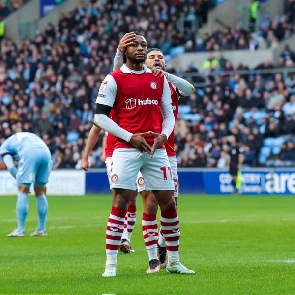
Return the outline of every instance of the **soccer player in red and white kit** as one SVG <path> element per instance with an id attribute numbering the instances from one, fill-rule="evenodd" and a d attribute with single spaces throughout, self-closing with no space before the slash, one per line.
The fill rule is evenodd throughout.
<path id="1" fill-rule="evenodd" d="M 98 94 L 96 112 L 93 125 L 89 134 L 81 163 L 84 170 L 89 169 L 88 157 L 98 138 L 101 128 L 118 137 L 112 157 L 111 179 L 113 192 L 112 209 L 108 220 L 106 234 L 106 252 L 107 258 L 105 270 L 102 276 L 106 277 L 117 276 L 117 264 L 118 248 L 124 226 L 124 219 L 130 199 L 130 192 L 136 190 L 136 178 L 139 171 L 143 174 L 147 190 L 153 191 L 161 210 L 161 224 L 168 230 L 164 233 L 164 238 L 174 242 L 174 246 L 167 249 L 169 263 L 166 268 L 168 272 L 175 273 L 190 274 L 195 272 L 188 269 L 179 262 L 179 223 L 174 196 L 174 184 L 170 165 L 164 144 L 174 128 L 175 120 L 173 115 L 169 85 L 165 77 L 160 75 L 156 76 L 143 64 L 146 59 L 147 47 L 146 39 L 140 35 L 136 35 L 135 40 L 125 51 L 126 63 L 117 71 L 110 73 L 103 81 Z M 150 269 L 159 269 L 159 261 L 150 261 Z M 109 117 L 110 112 L 113 108 L 116 115 L 116 122 Z"/>
<path id="2" fill-rule="evenodd" d="M 160 265 L 162 268 L 166 267 L 166 243 L 161 230 L 158 239 L 158 235 L 149 235 L 149 231 L 154 231 L 157 226 L 156 216 L 158 205 L 155 197 L 153 193 L 146 190 L 142 182 L 141 176 L 139 176 L 137 182 L 141 184 L 138 188 L 138 190 L 142 195 L 144 207 L 144 211 L 142 221 L 143 234 L 150 262 L 153 259 L 157 258 L 157 246 L 158 248 L 158 256 L 160 260 Z M 178 115 L 178 104 L 179 98 L 188 96 L 194 92 L 195 90 L 194 86 L 187 81 L 172 74 L 165 72 L 166 65 L 163 53 L 158 48 L 153 48 L 148 51 L 145 63 L 147 67 L 154 70 L 154 74 L 160 74 L 165 75 L 168 81 L 171 92 L 172 105 L 174 116 L 176 119 Z M 165 147 L 168 155 L 172 171 L 173 178 L 175 186 L 174 196 L 177 204 L 178 193 L 179 195 L 178 185 L 177 162 L 174 141 L 174 133 L 173 131 L 165 143 Z M 129 43 L 135 38 L 135 34 L 132 32 L 124 35 L 119 43 L 117 53 L 114 59 L 114 69 L 116 69 L 121 58 Z M 129 232 L 127 231 L 128 219 L 128 213 L 125 222 L 125 228 L 123 234 L 125 236 L 130 233 L 130 226 L 129 228 Z M 130 237 L 127 242 L 121 240 L 121 244 L 130 243 Z M 170 243 L 168 240 L 168 248 Z"/>

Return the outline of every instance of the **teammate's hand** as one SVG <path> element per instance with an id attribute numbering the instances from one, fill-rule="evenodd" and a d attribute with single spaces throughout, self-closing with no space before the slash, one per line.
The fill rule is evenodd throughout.
<path id="1" fill-rule="evenodd" d="M 154 143 L 151 149 L 150 156 L 152 157 L 154 154 L 155 150 L 165 143 L 167 140 L 167 136 L 164 134 L 159 134 L 154 132 L 150 132 L 154 135 L 155 138 Z"/>
<path id="2" fill-rule="evenodd" d="M 133 32 L 129 32 L 124 35 L 119 42 L 118 49 L 122 54 L 124 54 L 128 46 L 132 45 L 133 43 L 136 39 L 136 34 Z"/>
<path id="3" fill-rule="evenodd" d="M 89 165 L 88 156 L 86 159 L 83 157 L 82 156 L 81 165 L 81 166 L 83 170 L 88 171 L 89 169 Z"/>
<path id="4" fill-rule="evenodd" d="M 151 154 L 152 147 L 147 143 L 144 137 L 152 132 L 145 132 L 147 133 L 143 133 L 133 134 L 130 140 L 130 144 L 134 147 L 140 150 L 140 151 L 144 151 L 148 153 L 149 154 Z"/>
<path id="5" fill-rule="evenodd" d="M 100 157 L 100 161 L 103 162 L 105 162 L 106 158 L 105 153 L 102 153 Z"/>
<path id="6" fill-rule="evenodd" d="M 166 78 L 168 77 L 168 73 L 164 71 L 161 69 L 155 67 L 152 69 L 152 73 L 156 76 L 158 75 L 165 76 Z"/>

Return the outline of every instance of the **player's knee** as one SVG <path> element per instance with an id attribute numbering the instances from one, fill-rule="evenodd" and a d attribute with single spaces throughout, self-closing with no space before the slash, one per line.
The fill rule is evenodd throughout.
<path id="1" fill-rule="evenodd" d="M 158 204 L 154 202 L 149 202 L 145 204 L 144 205 L 144 209 L 145 213 L 150 214 L 157 214 Z"/>
<path id="2" fill-rule="evenodd" d="M 135 206 L 136 204 L 137 195 L 137 191 L 134 191 L 133 193 L 132 191 L 130 203 L 131 206 Z"/>
<path id="3" fill-rule="evenodd" d="M 29 193 L 30 189 L 30 184 L 19 184 L 18 187 L 18 191 L 24 193 Z"/>
<path id="4" fill-rule="evenodd" d="M 34 191 L 36 196 L 38 196 L 42 194 L 46 194 L 46 184 L 44 183 L 36 183 L 34 186 Z"/>
<path id="5" fill-rule="evenodd" d="M 127 209 L 128 205 L 129 206 L 131 198 L 132 191 L 124 189 L 114 189 L 113 192 L 113 206 L 119 208 L 128 210 Z"/>

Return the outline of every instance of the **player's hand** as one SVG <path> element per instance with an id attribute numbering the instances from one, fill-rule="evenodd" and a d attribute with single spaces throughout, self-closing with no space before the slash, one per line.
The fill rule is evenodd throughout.
<path id="1" fill-rule="evenodd" d="M 3 170 L 7 168 L 4 162 L 0 162 L 0 170 Z"/>
<path id="2" fill-rule="evenodd" d="M 151 158 L 154 154 L 155 150 L 165 143 L 167 140 L 167 136 L 164 134 L 159 134 L 154 132 L 150 132 L 154 135 L 155 138 L 154 143 L 151 150 L 150 154 Z"/>
<path id="3" fill-rule="evenodd" d="M 144 151 L 148 153 L 149 154 L 151 153 L 152 147 L 146 142 L 145 137 L 147 135 L 151 133 L 149 132 L 145 132 L 147 133 L 143 133 L 133 134 L 130 140 L 130 144 L 134 147 L 140 150 L 140 151 Z"/>
<path id="4" fill-rule="evenodd" d="M 103 153 L 100 157 L 100 161 L 103 162 L 105 162 L 106 158 L 105 153 Z"/>
<path id="5" fill-rule="evenodd" d="M 122 54 L 125 53 L 126 50 L 128 46 L 132 45 L 133 43 L 136 39 L 136 34 L 133 32 L 129 32 L 124 35 L 119 42 L 118 49 Z"/>
<path id="6" fill-rule="evenodd" d="M 89 169 L 89 164 L 88 157 L 86 158 L 82 157 L 81 164 L 82 169 L 86 171 L 90 170 Z"/>
<path id="7" fill-rule="evenodd" d="M 168 75 L 169 74 L 161 69 L 154 67 L 152 70 L 152 72 L 155 76 L 159 75 L 164 76 L 167 78 Z"/>

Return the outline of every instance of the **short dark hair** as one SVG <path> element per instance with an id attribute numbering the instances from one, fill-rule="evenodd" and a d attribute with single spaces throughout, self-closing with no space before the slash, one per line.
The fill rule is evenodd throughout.
<path id="1" fill-rule="evenodd" d="M 149 50 L 148 48 L 147 54 L 151 52 L 151 51 L 155 51 L 153 50 L 161 52 L 163 55 L 163 52 L 158 48 L 150 48 Z"/>

